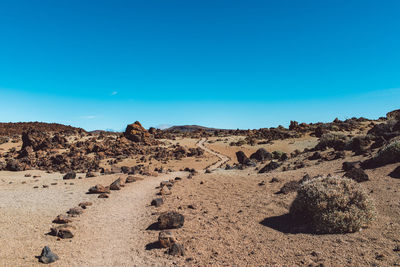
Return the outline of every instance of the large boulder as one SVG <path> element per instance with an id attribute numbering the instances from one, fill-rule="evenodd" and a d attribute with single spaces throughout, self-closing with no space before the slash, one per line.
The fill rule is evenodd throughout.
<path id="1" fill-rule="evenodd" d="M 151 135 L 150 134 L 140 123 L 141 122 L 136 121 L 136 122 L 127 126 L 125 131 L 124 134 L 125 138 L 126 138 L 134 142 L 143 143 L 148 143 L 150 140 Z"/>
<path id="2" fill-rule="evenodd" d="M 268 160 L 272 158 L 272 154 L 265 149 L 264 148 L 260 148 L 254 153 L 250 156 L 250 160 L 251 159 L 259 161 L 263 161 Z"/>

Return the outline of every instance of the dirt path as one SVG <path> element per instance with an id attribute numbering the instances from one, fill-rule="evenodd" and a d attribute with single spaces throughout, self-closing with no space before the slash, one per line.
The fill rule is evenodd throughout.
<path id="1" fill-rule="evenodd" d="M 153 222 L 152 209 L 148 208 L 151 199 L 155 197 L 156 190 L 155 187 L 159 185 L 160 181 L 165 180 L 179 176 L 187 175 L 178 171 L 157 177 L 146 178 L 145 180 L 126 185 L 122 190 L 111 194 L 109 199 L 90 208 L 79 219 L 75 225 L 77 228 L 77 236 L 70 242 L 60 241 L 65 242 L 63 252 L 65 255 L 57 251 L 61 259 L 56 266 L 163 266 L 171 264 L 164 259 L 154 260 L 145 248 L 146 244 L 154 242 L 157 237 L 149 235 L 145 229 Z"/>
<path id="2" fill-rule="evenodd" d="M 208 169 L 212 170 L 216 169 L 220 167 L 224 164 L 230 160 L 230 158 L 213 150 L 210 149 L 203 144 L 207 141 L 207 138 L 202 138 L 197 144 L 197 146 L 201 148 L 207 152 L 216 156 L 219 158 L 219 161 L 215 162 L 215 163 L 208 167 Z"/>

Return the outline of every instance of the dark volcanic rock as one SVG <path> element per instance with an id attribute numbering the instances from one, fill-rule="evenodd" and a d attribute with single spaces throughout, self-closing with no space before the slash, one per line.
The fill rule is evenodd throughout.
<path id="1" fill-rule="evenodd" d="M 6 166 L 6 170 L 11 171 L 23 171 L 25 169 L 23 165 L 20 161 L 16 160 L 13 159 L 8 161 Z"/>
<path id="2" fill-rule="evenodd" d="M 52 252 L 50 248 L 47 246 L 45 246 L 42 250 L 41 255 L 39 257 L 39 262 L 47 264 L 52 263 L 58 260 L 59 258 L 56 254 Z"/>
<path id="3" fill-rule="evenodd" d="M 123 183 L 121 179 L 122 178 L 119 178 L 113 182 L 110 186 L 110 190 L 120 190 L 123 185 Z"/>
<path id="4" fill-rule="evenodd" d="M 71 179 L 75 179 L 76 177 L 76 173 L 72 171 L 70 172 L 69 172 L 63 176 L 63 179 L 66 180 Z"/>
<path id="5" fill-rule="evenodd" d="M 109 189 L 100 184 L 98 184 L 94 186 L 89 189 L 89 193 L 93 194 L 97 194 L 108 193 L 111 191 Z"/>
<path id="6" fill-rule="evenodd" d="M 165 212 L 160 215 L 158 219 L 158 227 L 161 229 L 169 229 L 180 228 L 183 226 L 184 222 L 184 217 L 183 215 L 176 212 L 171 211 L 169 212 Z"/>
<path id="7" fill-rule="evenodd" d="M 280 167 L 280 164 L 274 161 L 271 161 L 271 162 L 263 167 L 259 172 L 260 173 L 265 173 L 271 171 Z"/>
<path id="8" fill-rule="evenodd" d="M 236 156 L 239 163 L 240 164 L 247 164 L 245 163 L 250 160 L 248 158 L 243 151 L 238 151 L 237 153 L 236 151 Z"/>
<path id="9" fill-rule="evenodd" d="M 344 171 L 348 171 L 354 168 L 358 167 L 360 162 L 343 162 L 342 164 L 342 168 Z"/>
<path id="10" fill-rule="evenodd" d="M 169 255 L 176 256 L 184 256 L 184 246 L 182 244 L 174 243 L 173 244 L 169 249 L 168 252 Z"/>
<path id="11" fill-rule="evenodd" d="M 251 159 L 259 161 L 263 161 L 268 160 L 272 158 L 272 154 L 263 148 L 260 148 L 254 153 L 250 156 L 250 160 Z"/>
<path id="12" fill-rule="evenodd" d="M 352 168 L 343 175 L 348 178 L 349 178 L 358 182 L 362 182 L 370 180 L 369 179 L 368 175 L 365 173 L 363 169 L 359 168 Z"/>
<path id="13" fill-rule="evenodd" d="M 155 198 L 157 199 L 153 199 L 151 203 L 152 206 L 158 207 L 162 205 L 163 203 L 163 199 L 161 198 Z"/>

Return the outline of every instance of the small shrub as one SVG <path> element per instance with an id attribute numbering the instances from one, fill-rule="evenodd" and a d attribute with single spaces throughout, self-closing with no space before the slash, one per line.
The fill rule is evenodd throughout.
<path id="1" fill-rule="evenodd" d="M 393 141 L 393 142 L 383 148 L 378 152 L 376 156 L 370 159 L 365 161 L 362 163 L 362 167 L 369 168 L 373 168 L 382 166 L 393 163 L 400 162 L 400 141 Z"/>
<path id="2" fill-rule="evenodd" d="M 320 233 L 346 233 L 359 231 L 363 227 L 367 225 L 373 220 L 375 212 L 375 208 L 370 200 L 359 184 L 347 178 L 333 177 L 321 177 L 305 181 L 298 191 L 298 195 L 290 207 L 290 213 L 297 219 L 309 223 L 315 232 Z"/>
<path id="3" fill-rule="evenodd" d="M 392 143 L 385 147 L 380 151 L 379 152 L 375 158 L 375 160 L 383 164 L 388 164 L 398 162 L 400 161 L 400 141 L 395 141 L 397 142 L 392 142 Z"/>

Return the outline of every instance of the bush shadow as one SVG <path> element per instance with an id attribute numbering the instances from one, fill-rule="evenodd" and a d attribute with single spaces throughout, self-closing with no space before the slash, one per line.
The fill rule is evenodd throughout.
<path id="1" fill-rule="evenodd" d="M 280 232 L 287 234 L 313 234 L 308 225 L 295 219 L 288 212 L 287 214 L 276 216 L 268 217 L 264 219 L 259 223 L 262 225 L 268 227 Z"/>

